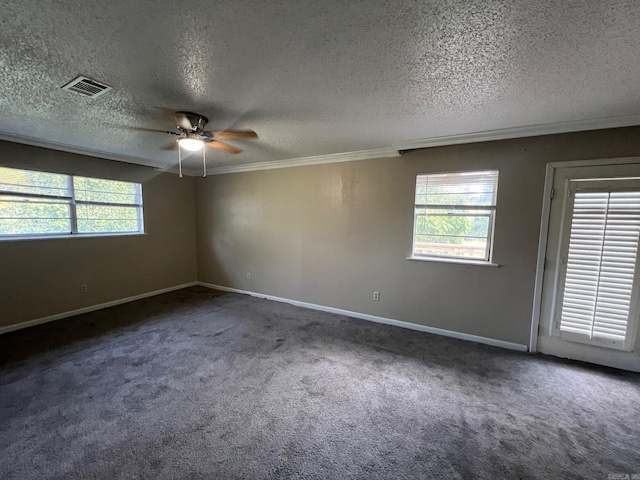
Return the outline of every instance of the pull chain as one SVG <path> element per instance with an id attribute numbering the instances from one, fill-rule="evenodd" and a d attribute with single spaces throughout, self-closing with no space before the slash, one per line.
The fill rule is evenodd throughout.
<path id="1" fill-rule="evenodd" d="M 203 159 L 203 176 L 205 179 L 207 175 L 206 164 L 206 158 L 205 153 L 206 149 L 206 145 L 203 145 L 202 151 Z"/>

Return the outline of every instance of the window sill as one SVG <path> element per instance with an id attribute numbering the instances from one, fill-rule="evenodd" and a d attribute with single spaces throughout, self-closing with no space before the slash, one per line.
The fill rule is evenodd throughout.
<path id="1" fill-rule="evenodd" d="M 481 260 L 461 259 L 441 257 L 419 257 L 411 256 L 406 258 L 407 260 L 416 261 L 420 261 L 442 263 L 473 265 L 485 267 L 500 267 L 499 264 L 489 262 Z"/>
<path id="2" fill-rule="evenodd" d="M 45 240 L 56 239 L 88 238 L 118 237 L 125 236 L 142 236 L 149 235 L 145 232 L 128 232 L 124 233 L 111 233 L 89 234 L 77 234 L 55 235 L 40 235 L 22 236 L 0 237 L 0 242 L 23 241 Z"/>

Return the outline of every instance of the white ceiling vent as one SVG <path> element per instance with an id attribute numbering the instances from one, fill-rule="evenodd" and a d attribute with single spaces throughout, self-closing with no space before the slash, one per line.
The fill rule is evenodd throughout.
<path id="1" fill-rule="evenodd" d="M 111 87 L 91 79 L 83 76 L 80 76 L 60 88 L 90 97 L 96 97 L 113 88 Z"/>

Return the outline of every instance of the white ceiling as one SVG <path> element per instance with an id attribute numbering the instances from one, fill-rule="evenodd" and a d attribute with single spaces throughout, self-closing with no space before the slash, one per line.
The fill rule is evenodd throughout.
<path id="1" fill-rule="evenodd" d="M 165 168 L 176 164 L 178 154 L 161 150 L 171 139 L 168 135 L 135 130 L 130 127 L 172 129 L 170 110 L 191 110 L 210 117 L 208 129 L 253 128 L 261 139 L 232 142 L 246 151 L 234 156 L 208 148 L 208 164 L 213 168 L 356 151 L 426 145 L 435 137 L 514 128 L 525 135 L 531 125 L 549 132 L 640 123 L 640 3 L 635 0 L 430 0 L 416 1 L 388 0 L 278 1 L 248 0 L 191 1 L 151 0 L 25 0 L 20 2 L 0 0 L 0 137 Z M 115 87 L 94 100 L 59 89 L 81 73 Z M 194 167 L 199 164 L 194 156 L 186 162 Z"/>

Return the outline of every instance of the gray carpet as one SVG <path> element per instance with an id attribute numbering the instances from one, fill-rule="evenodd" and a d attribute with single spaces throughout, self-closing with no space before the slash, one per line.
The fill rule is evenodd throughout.
<path id="1" fill-rule="evenodd" d="M 384 479 L 435 478 L 491 479 L 512 478 L 584 478 L 607 479 L 609 474 L 640 474 L 640 375 L 540 357 L 299 308 L 289 305 L 196 287 L 0 336 L 0 477 L 4 479 L 246 478 L 251 479 L 286 478 Z"/>

